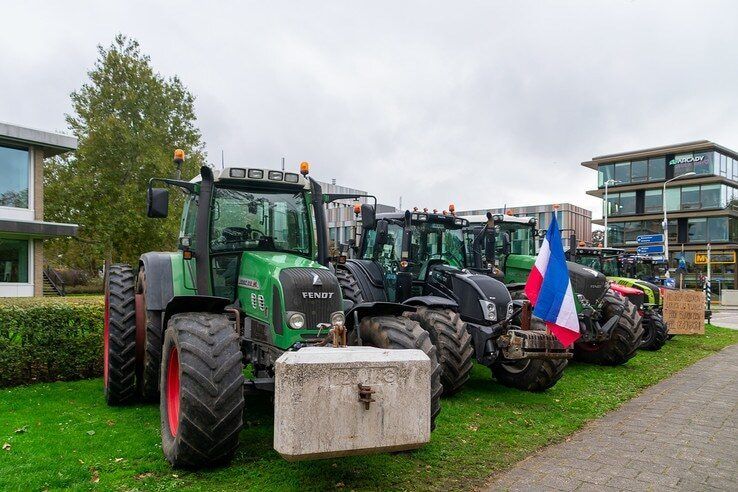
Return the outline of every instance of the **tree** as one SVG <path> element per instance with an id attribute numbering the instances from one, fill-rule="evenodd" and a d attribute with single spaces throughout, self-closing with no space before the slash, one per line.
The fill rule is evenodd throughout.
<path id="1" fill-rule="evenodd" d="M 153 250 L 170 250 L 175 247 L 183 196 L 175 191 L 170 196 L 170 216 L 163 220 L 147 219 L 146 214 L 146 191 L 150 177 L 168 177 L 173 173 L 172 155 L 175 148 L 186 150 L 187 158 L 182 173 L 183 177 L 194 177 L 205 158 L 201 135 L 195 124 L 194 99 L 176 76 L 166 79 L 153 70 L 149 57 L 141 53 L 138 42 L 119 34 L 108 48 L 98 47 L 99 56 L 92 70 L 88 72 L 89 81 L 71 95 L 73 114 L 66 114 L 66 121 L 79 142 L 76 155 L 56 159 L 47 164 L 45 171 L 45 215 L 47 220 L 80 224 L 78 237 L 71 240 L 57 240 L 49 242 L 49 258 L 59 256 L 64 266 L 96 270 L 106 258 L 116 261 L 135 262 L 142 252 Z"/>

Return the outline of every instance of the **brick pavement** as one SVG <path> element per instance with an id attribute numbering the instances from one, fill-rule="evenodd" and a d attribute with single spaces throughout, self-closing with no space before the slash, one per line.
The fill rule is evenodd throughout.
<path id="1" fill-rule="evenodd" d="M 565 442 L 547 447 L 499 475 L 491 478 L 485 491 L 511 490 L 612 491 L 674 490 L 691 491 L 720 490 L 738 491 L 738 345 L 734 345 L 645 390 L 642 394 L 609 414 L 587 425 Z"/>

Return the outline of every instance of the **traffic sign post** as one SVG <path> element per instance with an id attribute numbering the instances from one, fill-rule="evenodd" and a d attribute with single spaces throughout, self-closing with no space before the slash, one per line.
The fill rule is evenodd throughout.
<path id="1" fill-rule="evenodd" d="M 660 244 L 664 243 L 664 234 L 652 234 L 648 235 L 641 235 L 637 236 L 636 241 L 639 244 Z"/>
<path id="2" fill-rule="evenodd" d="M 660 254 L 664 254 L 664 246 L 659 244 L 660 245 L 651 245 L 641 246 L 637 247 L 637 254 L 641 255 Z"/>

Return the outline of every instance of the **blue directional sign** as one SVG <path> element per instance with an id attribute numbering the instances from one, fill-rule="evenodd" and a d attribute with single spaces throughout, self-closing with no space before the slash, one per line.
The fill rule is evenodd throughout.
<path id="1" fill-rule="evenodd" d="M 664 242 L 664 234 L 652 234 L 650 235 L 639 235 L 636 240 L 638 244 L 656 244 Z"/>
<path id="2" fill-rule="evenodd" d="M 637 249 L 637 254 L 641 255 L 658 254 L 664 254 L 664 245 L 648 245 L 646 246 L 639 246 Z"/>

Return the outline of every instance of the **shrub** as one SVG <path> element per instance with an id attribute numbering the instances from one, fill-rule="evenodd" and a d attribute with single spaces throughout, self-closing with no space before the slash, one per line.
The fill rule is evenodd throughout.
<path id="1" fill-rule="evenodd" d="M 102 343 L 104 304 L 101 296 L 74 298 L 48 298 L 0 299 L 0 387 L 43 381 L 71 380 L 102 375 L 103 360 Z"/>

